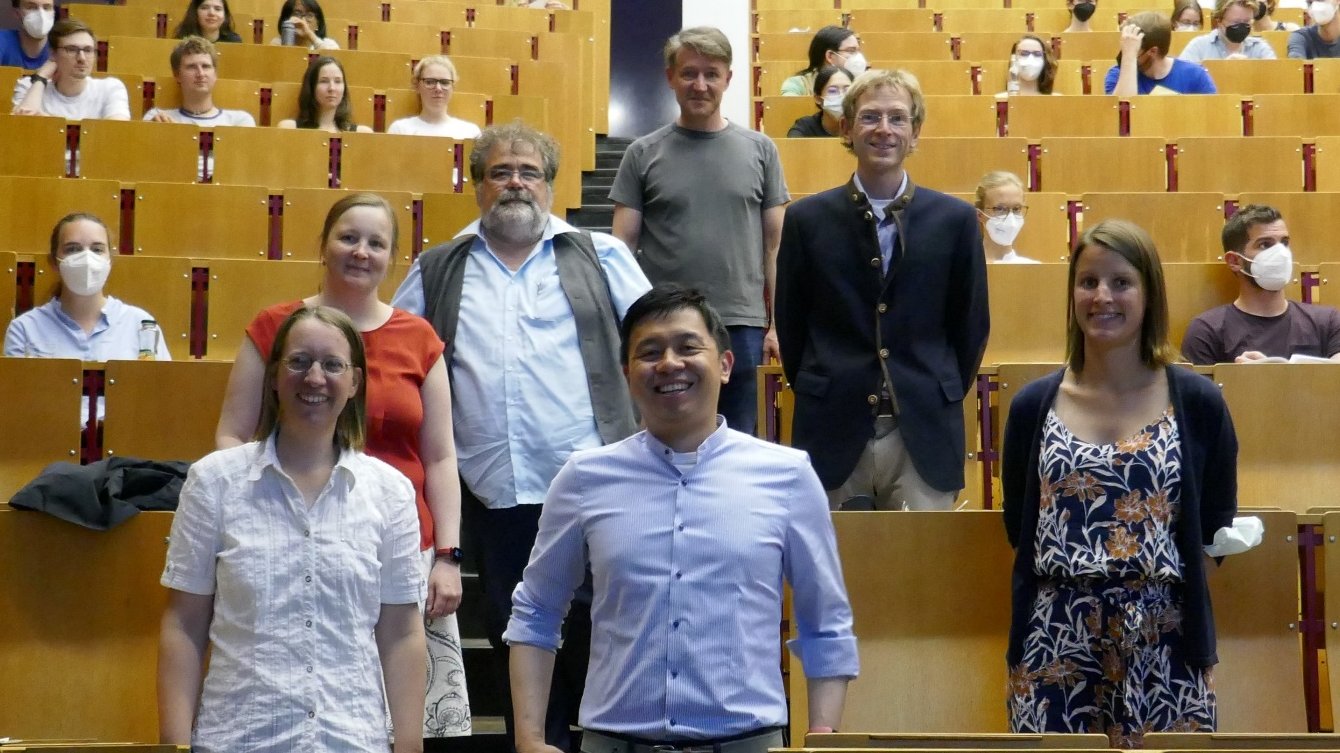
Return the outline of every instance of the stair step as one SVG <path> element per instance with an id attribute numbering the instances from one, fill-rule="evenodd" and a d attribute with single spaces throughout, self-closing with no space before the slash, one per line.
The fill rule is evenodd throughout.
<path id="1" fill-rule="evenodd" d="M 599 169 L 617 169 L 622 161 L 624 153 L 620 152 L 598 153 L 596 155 L 596 167 Z"/>
<path id="2" fill-rule="evenodd" d="M 584 182 L 581 193 L 582 203 L 583 208 L 596 204 L 609 204 L 609 186 L 594 185 Z"/>

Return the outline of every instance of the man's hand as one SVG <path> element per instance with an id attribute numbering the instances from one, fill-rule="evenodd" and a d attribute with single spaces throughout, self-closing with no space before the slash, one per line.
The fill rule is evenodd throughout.
<path id="1" fill-rule="evenodd" d="M 518 741 L 517 748 L 517 753 L 565 753 L 560 748 L 547 744 L 543 740 L 533 743 L 526 743 Z"/>
<path id="2" fill-rule="evenodd" d="M 151 118 L 151 122 L 166 123 L 170 123 L 175 122 L 163 110 L 155 108 L 155 110 Z"/>
<path id="3" fill-rule="evenodd" d="M 768 364 L 772 363 L 781 364 L 780 350 L 778 337 L 774 325 L 768 328 L 765 333 L 763 340 L 763 363 Z"/>
<path id="4" fill-rule="evenodd" d="M 462 585 L 459 565 L 440 559 L 434 562 L 428 578 L 428 592 L 425 607 L 425 613 L 427 617 L 435 619 L 454 613 L 459 607 L 462 596 Z"/>
<path id="5" fill-rule="evenodd" d="M 1267 356 L 1263 353 L 1259 351 L 1244 351 L 1242 354 L 1235 358 L 1235 363 L 1245 363 L 1260 362 L 1266 360 Z"/>
<path id="6" fill-rule="evenodd" d="M 50 80 L 54 83 L 57 77 L 57 66 L 54 59 L 50 59 L 36 70 L 36 74 L 42 77 Z"/>
<path id="7" fill-rule="evenodd" d="M 1144 34 L 1140 27 L 1133 24 L 1125 24 L 1121 30 L 1120 48 L 1123 62 L 1129 60 L 1133 62 L 1142 50 L 1142 45 Z"/>

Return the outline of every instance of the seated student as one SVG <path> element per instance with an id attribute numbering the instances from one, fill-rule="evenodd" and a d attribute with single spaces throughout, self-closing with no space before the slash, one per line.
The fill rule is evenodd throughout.
<path id="1" fill-rule="evenodd" d="M 1252 25 L 1262 0 L 1218 0 L 1210 18 L 1215 27 L 1210 32 L 1192 39 L 1178 57 L 1188 62 L 1199 63 L 1207 59 L 1276 59 L 1276 55 L 1270 44 L 1259 36 L 1251 36 Z"/>
<path id="2" fill-rule="evenodd" d="M 233 28 L 233 19 L 227 0 L 191 0 L 184 16 L 173 32 L 173 37 L 179 39 L 195 36 L 202 37 L 213 43 L 224 42 L 240 43 L 244 40 Z"/>
<path id="3" fill-rule="evenodd" d="M 413 82 L 420 101 L 420 115 L 398 119 L 389 126 L 386 132 L 394 134 L 439 136 L 460 139 L 472 139 L 480 136 L 481 130 L 475 123 L 448 115 L 448 107 L 458 79 L 457 70 L 447 55 L 433 55 L 421 59 L 413 69 Z"/>
<path id="4" fill-rule="evenodd" d="M 54 55 L 34 73 L 17 81 L 12 102 L 13 114 L 63 117 L 69 120 L 94 119 L 130 120 L 129 101 L 125 85 L 116 78 L 91 79 L 96 63 L 96 41 L 91 29 L 79 20 L 66 18 L 55 24 L 47 37 Z"/>
<path id="5" fill-rule="evenodd" d="M 1018 254 L 1012 245 L 1024 225 L 1027 209 L 1023 181 L 1016 175 L 1007 171 L 992 171 L 983 176 L 976 189 L 975 198 L 978 220 L 983 232 L 983 246 L 988 262 L 1009 263 L 1039 263 L 1038 261 Z"/>
<path id="6" fill-rule="evenodd" d="M 787 138 L 814 137 L 832 137 L 838 135 L 844 95 L 851 85 L 852 79 L 844 69 L 833 66 L 825 66 L 817 72 L 814 81 L 814 99 L 819 110 L 814 114 L 800 117 L 793 123 L 787 134 Z"/>
<path id="7" fill-rule="evenodd" d="M 1202 31 L 1204 27 L 1204 14 L 1198 0 L 1176 0 L 1171 18 L 1175 31 Z"/>
<path id="8" fill-rule="evenodd" d="M 271 39 L 269 45 L 284 45 L 305 46 L 310 50 L 339 49 L 339 44 L 333 39 L 327 37 L 327 29 L 324 14 L 317 0 L 285 0 L 280 13 L 279 21 L 280 35 Z"/>
<path id="9" fill-rule="evenodd" d="M 1066 0 L 1066 7 L 1070 14 L 1071 19 L 1069 24 L 1062 32 L 1085 32 L 1092 31 L 1090 20 L 1096 11 L 1096 0 Z"/>
<path id="10" fill-rule="evenodd" d="M 1293 268 L 1288 229 L 1282 216 L 1275 208 L 1263 205 L 1249 205 L 1239 209 L 1226 223 L 1222 232 L 1225 264 L 1238 277 L 1239 295 L 1235 301 L 1212 309 L 1196 317 L 1188 326 L 1182 345 L 1182 354 L 1190 362 L 1202 365 L 1231 362 L 1243 363 L 1271 359 L 1286 359 L 1296 354 L 1340 361 L 1340 310 L 1329 307 L 1288 301 L 1283 290 L 1292 278 Z"/>
<path id="11" fill-rule="evenodd" d="M 299 111 L 297 119 L 283 119 L 276 126 L 280 128 L 304 128 L 317 129 L 335 133 L 353 131 L 371 133 L 370 127 L 355 124 L 351 117 L 351 109 L 342 65 L 334 57 L 320 56 L 312 60 L 305 74 L 299 97 Z"/>
<path id="12" fill-rule="evenodd" d="M 14 14 L 19 24 L 18 28 L 0 30 L 0 66 L 20 67 L 25 70 L 36 70 L 49 60 L 50 50 L 47 37 L 54 23 L 56 10 L 54 0 L 12 0 Z"/>
<path id="13" fill-rule="evenodd" d="M 819 69 L 827 65 L 844 68 L 853 79 L 866 70 L 868 64 L 861 50 L 861 41 L 852 29 L 833 25 L 821 28 L 813 37 L 808 50 L 808 66 L 785 80 L 781 87 L 780 94 L 788 96 L 806 96 L 812 94 L 814 79 Z"/>
<path id="14" fill-rule="evenodd" d="M 1261 0 L 1253 27 L 1255 32 L 1274 31 L 1295 31 L 1300 28 L 1298 24 L 1284 21 L 1275 21 L 1273 17 L 1276 7 L 1276 0 Z"/>
<path id="15" fill-rule="evenodd" d="M 215 106 L 212 99 L 212 93 L 217 81 L 217 53 L 213 45 L 203 37 L 193 36 L 186 38 L 173 49 L 170 60 L 181 95 L 180 107 L 167 109 L 153 108 L 145 113 L 144 120 L 149 121 L 183 123 L 204 126 L 255 126 L 254 118 L 247 111 L 222 109 Z"/>
<path id="16" fill-rule="evenodd" d="M 1030 34 L 1023 36 L 1013 44 L 1011 52 L 1011 70 L 1015 75 L 1019 88 L 1015 95 L 1047 95 L 1056 94 L 1053 90 L 1057 67 L 1050 45 L 1043 42 L 1041 38 Z M 998 98 L 1009 94 L 1008 90 L 996 94 Z M 1007 86 L 1009 72 L 1007 70 Z"/>
<path id="17" fill-rule="evenodd" d="M 1216 87 L 1208 72 L 1201 65 L 1167 56 L 1171 37 L 1171 24 L 1168 17 L 1160 13 L 1148 11 L 1131 16 L 1121 30 L 1120 51 L 1117 57 L 1117 64 L 1111 67 L 1105 78 L 1104 93 L 1124 96 L 1155 93 L 1200 94 L 1216 93 Z"/>
<path id="18" fill-rule="evenodd" d="M 77 358 L 86 361 L 133 360 L 140 358 L 140 333 L 144 322 L 155 320 L 151 313 L 106 294 L 103 289 L 113 266 L 107 227 L 97 216 L 84 213 L 72 213 L 58 221 L 51 234 L 48 262 L 60 278 L 60 288 L 55 297 L 15 318 L 7 327 L 2 354 L 9 357 Z M 154 324 L 155 339 L 154 356 L 157 360 L 172 360 L 159 328 Z M 101 402 L 98 407 L 98 418 L 104 415 Z"/>
<path id="19" fill-rule="evenodd" d="M 1294 31 L 1289 36 L 1287 44 L 1287 57 L 1301 59 L 1330 58 L 1340 57 L 1340 17 L 1337 13 L 1337 6 L 1340 0 L 1312 0 L 1307 7 L 1307 14 L 1314 24 Z"/>

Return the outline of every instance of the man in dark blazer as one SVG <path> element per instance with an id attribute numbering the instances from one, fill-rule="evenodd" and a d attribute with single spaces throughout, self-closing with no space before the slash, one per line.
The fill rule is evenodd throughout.
<path id="1" fill-rule="evenodd" d="M 925 116 L 925 101 L 915 78 L 904 71 L 871 70 L 858 77 L 844 98 L 841 134 L 858 163 L 849 184 L 802 199 L 786 209 L 779 258 L 776 319 L 784 371 L 795 395 L 793 445 L 807 451 L 835 509 L 855 497 L 870 497 L 878 509 L 949 509 L 962 486 L 965 442 L 961 400 L 971 393 L 989 332 L 986 269 L 979 228 L 971 205 L 935 191 L 913 185 L 902 164 L 914 148 Z"/>

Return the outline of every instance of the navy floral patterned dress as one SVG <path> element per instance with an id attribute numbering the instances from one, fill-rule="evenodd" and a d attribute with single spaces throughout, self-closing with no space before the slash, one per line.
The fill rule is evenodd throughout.
<path id="1" fill-rule="evenodd" d="M 1020 663 L 1010 668 L 1008 704 L 1012 732 L 1106 732 L 1113 747 L 1141 747 L 1144 733 L 1158 731 L 1210 731 L 1216 723 L 1211 669 L 1190 667 L 1174 658 L 1181 634 L 1182 561 L 1173 534 L 1178 522 L 1181 461 L 1178 426 L 1170 406 L 1162 416 L 1127 439 L 1112 444 L 1092 444 L 1075 437 L 1051 409 L 1046 418 L 1039 458 L 1040 504 L 1033 567 L 1040 580 Z"/>

